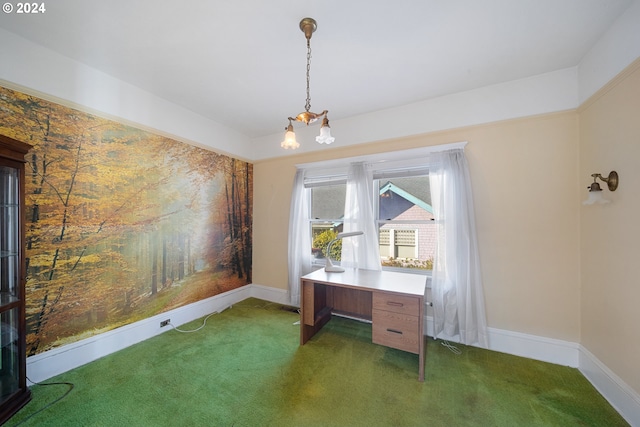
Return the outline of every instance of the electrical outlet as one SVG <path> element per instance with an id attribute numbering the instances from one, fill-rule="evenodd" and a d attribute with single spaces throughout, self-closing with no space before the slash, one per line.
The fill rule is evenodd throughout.
<path id="1" fill-rule="evenodd" d="M 160 327 L 164 327 L 168 325 L 170 323 L 170 319 L 165 320 L 160 322 Z"/>

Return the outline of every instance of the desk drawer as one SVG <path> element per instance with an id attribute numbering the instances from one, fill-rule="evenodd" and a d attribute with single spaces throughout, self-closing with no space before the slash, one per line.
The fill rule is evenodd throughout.
<path id="1" fill-rule="evenodd" d="M 406 296 L 374 292 L 372 306 L 374 310 L 381 310 L 404 314 L 409 314 L 414 316 L 418 316 L 420 311 L 420 299 L 417 297 Z"/>
<path id="2" fill-rule="evenodd" d="M 417 316 L 373 309 L 372 334 L 372 340 L 374 343 L 414 353 L 419 353 L 420 345 L 419 321 Z"/>

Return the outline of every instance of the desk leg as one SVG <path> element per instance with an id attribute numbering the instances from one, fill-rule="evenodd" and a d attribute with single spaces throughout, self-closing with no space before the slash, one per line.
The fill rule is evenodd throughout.
<path id="1" fill-rule="evenodd" d="M 419 381 L 424 383 L 425 371 L 425 365 L 426 343 L 426 337 L 424 331 L 424 312 L 425 314 L 424 305 L 424 301 L 422 298 L 420 302 L 419 319 L 419 335 L 421 339 L 419 346 Z"/>
<path id="2" fill-rule="evenodd" d="M 300 345 L 303 345 L 321 329 L 331 318 L 331 308 L 327 304 L 327 298 L 326 294 L 327 289 L 326 285 L 309 282 L 303 280 L 301 283 Z"/>
<path id="3" fill-rule="evenodd" d="M 419 359 L 419 380 L 420 382 L 424 382 L 425 372 L 425 364 L 426 342 L 426 338 L 423 334 L 422 337 L 422 342 L 420 346 Z"/>
<path id="4" fill-rule="evenodd" d="M 307 325 L 309 318 L 313 319 L 313 284 L 301 280 L 301 300 L 300 323 L 300 345 L 304 345 L 313 335 L 315 332 L 309 327 L 312 325 Z"/>

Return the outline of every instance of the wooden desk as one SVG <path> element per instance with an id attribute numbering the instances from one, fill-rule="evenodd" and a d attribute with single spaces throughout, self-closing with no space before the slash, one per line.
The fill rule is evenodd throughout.
<path id="1" fill-rule="evenodd" d="M 377 344 L 395 348 L 419 355 L 419 381 L 424 381 L 425 343 L 423 328 L 424 306 L 424 296 L 427 276 L 404 273 L 355 269 L 349 269 L 341 273 L 330 273 L 321 268 L 301 278 L 301 311 L 300 346 L 304 344 L 330 320 L 332 313 L 340 314 L 370 321 L 372 322 L 372 341 Z"/>

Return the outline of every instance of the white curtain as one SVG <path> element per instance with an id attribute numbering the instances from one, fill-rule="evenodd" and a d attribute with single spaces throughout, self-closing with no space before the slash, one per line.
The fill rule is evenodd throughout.
<path id="1" fill-rule="evenodd" d="M 360 162 L 350 164 L 347 177 L 345 209 L 343 232 L 363 231 L 364 235 L 349 237 L 342 240 L 341 266 L 374 270 L 381 270 L 378 237 L 373 208 L 374 204 L 373 175 L 370 165 Z"/>
<path id="2" fill-rule="evenodd" d="M 434 307 L 434 336 L 443 333 L 451 337 L 459 334 L 461 344 L 477 344 L 482 347 L 488 347 L 484 301 L 470 179 L 466 158 L 462 148 L 433 153 L 429 172 L 433 210 L 437 227 L 437 246 L 434 262 L 432 282 L 432 296 Z"/>
<path id="3" fill-rule="evenodd" d="M 291 306 L 300 307 L 300 277 L 312 272 L 311 240 L 309 227 L 310 211 L 310 191 L 304 187 L 304 177 L 305 171 L 302 169 L 298 169 L 295 176 L 291 201 L 288 240 L 288 286 Z"/>

